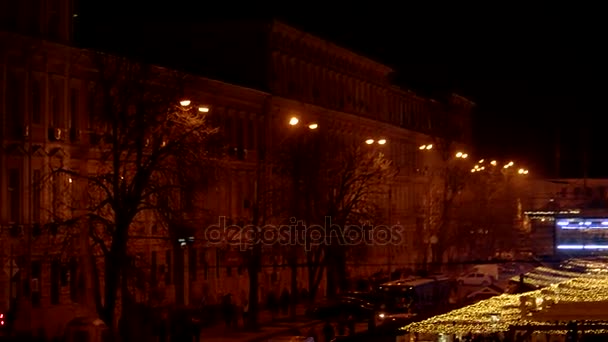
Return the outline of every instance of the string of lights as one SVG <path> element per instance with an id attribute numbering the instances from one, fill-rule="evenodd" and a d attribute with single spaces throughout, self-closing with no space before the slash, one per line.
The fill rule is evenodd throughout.
<path id="1" fill-rule="evenodd" d="M 605 272 L 606 264 L 601 267 L 599 262 L 574 261 L 581 265 L 592 266 L 589 273 L 582 274 L 578 273 L 576 277 L 568 279 L 565 277 L 576 275 L 572 272 L 541 268 L 540 271 L 559 273 L 562 277 L 553 277 L 556 282 L 543 289 L 533 291 L 521 294 L 503 294 L 454 311 L 405 326 L 402 329 L 410 333 L 425 334 L 445 334 L 463 336 L 468 334 L 481 335 L 507 332 L 515 326 L 526 326 L 531 328 L 556 326 L 556 321 L 542 321 L 542 313 L 551 309 L 559 311 L 560 304 L 579 304 L 584 307 L 590 303 L 608 302 L 608 276 Z M 590 326 L 586 333 L 608 333 L 608 324 L 600 327 Z M 541 334 L 566 334 L 568 330 L 562 330 L 558 328 L 551 330 L 542 330 Z M 535 273 L 536 278 L 543 276 Z M 597 272 L 601 268 L 604 272 Z M 608 320 L 608 313 L 604 319 Z M 564 316 L 569 313 L 563 312 Z"/>

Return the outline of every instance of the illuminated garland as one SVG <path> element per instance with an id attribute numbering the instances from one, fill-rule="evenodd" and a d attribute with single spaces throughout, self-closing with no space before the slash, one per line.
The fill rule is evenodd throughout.
<path id="1" fill-rule="evenodd" d="M 552 284 L 546 288 L 521 294 L 503 294 L 445 314 L 436 316 L 420 322 L 413 323 L 402 328 L 402 329 L 413 333 L 466 335 L 471 334 L 488 334 L 506 332 L 514 325 L 536 327 L 546 326 L 555 323 L 534 321 L 532 313 L 550 306 L 554 303 L 579 303 L 608 301 L 608 277 L 605 264 L 595 263 L 591 265 L 587 261 L 586 265 L 590 266 L 593 273 L 585 274 L 577 273 L 578 277 L 570 279 L 564 278 L 575 273 L 562 271 L 552 273 L 559 273 L 563 277 L 553 277 L 544 275 L 534 274 L 534 278 L 547 278 L 543 279 L 526 279 L 526 283 L 530 280 L 547 283 L 552 279 L 561 281 Z M 542 331 L 536 333 L 549 334 L 566 334 L 565 330 L 558 330 L 554 331 Z M 597 329 L 592 331 L 584 330 L 590 333 L 607 333 L 608 329 Z"/>

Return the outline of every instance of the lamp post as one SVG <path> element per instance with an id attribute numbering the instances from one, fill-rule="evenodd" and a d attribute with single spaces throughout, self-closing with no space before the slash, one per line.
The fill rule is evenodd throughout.
<path id="1" fill-rule="evenodd" d="M 195 241 L 195 237 L 190 234 L 186 234 L 185 236 L 179 236 L 176 241 L 172 241 L 174 246 L 179 247 L 174 249 L 175 255 L 173 259 L 174 263 L 178 263 L 182 270 L 175 269 L 176 272 L 180 271 L 183 276 L 180 282 L 182 284 L 176 284 L 176 303 L 189 305 L 192 290 L 190 285 L 191 285 L 192 278 L 190 274 L 190 264 L 191 254 L 194 253 L 191 248 Z M 183 99 L 179 101 L 180 108 L 184 113 L 188 113 L 192 118 L 199 118 L 210 113 L 211 109 L 208 105 L 201 103 L 195 103 L 189 99 Z"/>
<path id="2" fill-rule="evenodd" d="M 294 149 L 290 150 L 292 161 L 292 184 L 293 190 L 291 207 L 293 215 L 298 221 L 301 215 L 299 197 L 297 194 L 300 188 L 300 183 L 302 180 L 301 161 L 308 158 L 301 158 L 303 153 L 306 151 L 304 144 L 300 139 L 304 134 L 314 132 L 318 130 L 319 124 L 315 122 L 302 123 L 299 117 L 292 116 L 288 122 L 291 129 L 288 134 L 278 146 L 282 146 L 284 141 L 290 137 L 292 132 L 296 134 L 296 139 Z M 297 314 L 296 310 L 298 287 L 297 275 L 298 267 L 298 254 L 297 249 L 291 248 L 288 252 L 288 261 L 291 271 L 291 293 L 290 314 L 291 318 L 295 320 Z M 307 128 L 305 132 L 299 128 L 304 126 Z"/>
<path id="3" fill-rule="evenodd" d="M 428 254 L 430 252 L 432 263 L 439 267 L 443 259 L 444 239 L 440 236 L 449 224 L 448 222 L 450 213 L 450 208 L 454 198 L 454 194 L 459 192 L 464 185 L 463 180 L 459 174 L 454 175 L 449 173 L 457 171 L 462 167 L 461 163 L 469 158 L 469 153 L 462 151 L 456 151 L 455 153 L 451 150 L 450 145 L 440 145 L 439 147 L 443 163 L 442 166 L 442 188 L 441 201 L 438 227 L 432 227 L 431 236 L 424 238 L 425 244 L 423 257 L 423 261 L 426 269 Z M 429 187 L 430 191 L 428 196 L 429 208 L 428 216 L 431 215 L 432 208 L 431 204 L 433 196 L 432 191 L 431 180 L 429 180 Z M 419 150 L 424 151 L 434 150 L 434 144 L 425 144 L 419 146 Z M 425 217 L 425 221 L 429 222 L 429 217 Z M 454 165 L 453 162 L 459 162 Z"/>
<path id="4" fill-rule="evenodd" d="M 369 147 L 374 148 L 374 152 L 378 147 L 382 147 L 388 143 L 388 140 L 383 136 L 375 138 L 369 137 L 363 142 Z M 394 254 L 392 244 L 388 244 L 386 247 L 386 262 L 389 279 L 391 279 Z M 388 193 L 388 202 L 387 219 L 390 227 L 392 224 L 392 218 L 393 214 L 392 209 L 392 189 L 389 184 Z M 380 152 L 380 155 L 383 156 L 383 153 Z"/>

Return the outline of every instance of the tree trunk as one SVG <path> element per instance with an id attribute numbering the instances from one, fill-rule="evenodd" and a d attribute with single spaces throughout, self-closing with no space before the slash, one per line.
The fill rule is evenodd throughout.
<path id="1" fill-rule="evenodd" d="M 335 298 L 337 291 L 336 292 L 338 285 L 336 271 L 336 262 L 333 250 L 332 252 L 329 252 L 326 258 L 326 273 L 327 285 L 326 292 L 328 298 Z"/>
<path id="2" fill-rule="evenodd" d="M 295 322 L 297 315 L 297 306 L 299 293 L 298 284 L 298 278 L 297 274 L 298 268 L 297 251 L 295 250 L 296 246 L 291 246 L 291 250 L 290 261 L 289 260 L 291 271 L 291 291 L 290 314 L 290 318 Z"/>
<path id="3" fill-rule="evenodd" d="M 346 252 L 343 246 L 337 246 L 337 254 L 335 260 L 335 270 L 338 289 L 340 293 L 342 293 L 348 290 L 347 268 L 346 261 Z"/>
<path id="4" fill-rule="evenodd" d="M 323 271 L 323 265 L 321 261 L 321 256 L 322 250 L 319 246 L 317 249 L 308 253 L 307 258 L 308 268 L 308 272 L 309 298 L 309 302 L 313 303 L 316 297 L 319 286 L 322 279 Z"/>
<path id="5" fill-rule="evenodd" d="M 174 274 L 173 272 L 174 277 L 175 301 L 175 305 L 180 306 L 185 305 L 185 281 L 184 277 L 185 271 L 185 262 L 184 249 L 178 246 L 174 246 Z"/>
<path id="6" fill-rule="evenodd" d="M 100 315 L 103 319 L 109 328 L 113 331 L 115 330 L 115 326 L 114 322 L 117 297 L 120 278 L 120 265 L 117 261 L 117 258 L 114 253 L 110 253 L 105 259 L 104 291 L 104 302 L 103 311 Z"/>
<path id="7" fill-rule="evenodd" d="M 258 330 L 258 325 L 259 301 L 258 295 L 259 289 L 259 272 L 261 261 L 261 246 L 259 243 L 255 243 L 252 247 L 251 254 L 248 264 L 249 290 L 249 307 L 247 327 L 250 330 Z"/>
<path id="8" fill-rule="evenodd" d="M 91 267 L 91 274 L 92 290 L 93 300 L 95 305 L 96 311 L 99 317 L 103 317 L 104 311 L 104 307 L 102 303 L 102 297 L 100 285 L 100 281 L 99 272 L 95 256 L 90 254 L 89 260 Z"/>

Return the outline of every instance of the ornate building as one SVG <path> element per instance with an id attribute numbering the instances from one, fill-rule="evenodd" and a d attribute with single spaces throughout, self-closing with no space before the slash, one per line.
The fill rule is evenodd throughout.
<path id="1" fill-rule="evenodd" d="M 458 127 L 461 141 L 469 141 L 472 103 L 456 94 L 444 103 L 425 98 L 390 84 L 391 68 L 277 21 L 272 22 L 218 25 L 196 28 L 192 44 L 179 44 L 171 47 L 188 46 L 187 50 L 172 50 L 175 55 L 191 57 L 189 71 L 212 78 L 195 77 L 184 95 L 194 103 L 207 107 L 223 131 L 230 154 L 220 181 L 208 191 L 200 201 L 216 218 L 225 217 L 236 222 L 250 218 L 256 194 L 259 153 L 276 147 L 288 132 L 288 119 L 296 115 L 302 122 L 314 122 L 336 139 L 365 145 L 366 140 L 386 139 L 387 144 L 376 146 L 400 168 L 400 174 L 386 197 L 387 225 L 402 225 L 408 233 L 402 246 L 374 248 L 367 260 L 351 267 L 351 275 L 366 275 L 386 268 L 411 267 L 421 258 L 414 251 L 416 228 L 425 215 L 419 206 L 428 188 L 428 168 L 439 162 L 436 157 L 420 153 L 419 146 L 428 143 L 446 127 Z M 48 334 L 57 335 L 76 310 L 84 292 L 78 251 L 68 259 L 48 252 L 43 246 L 53 245 L 53 234 L 41 234 L 40 228 L 49 221 L 58 198 L 77 186 L 68 179 L 57 180 L 42 188 L 35 187 L 50 164 L 58 161 L 69 162 L 81 172 L 87 172 L 89 163 L 82 153 L 94 147 L 94 128 L 90 123 L 90 86 L 95 72 L 83 57 L 87 52 L 72 45 L 78 14 L 73 3 L 67 0 L 47 1 L 34 16 L 26 11 L 28 2 L 6 0 L 1 2 L 0 61 L 0 103 L 2 148 L 0 154 L 0 221 L 2 225 L 0 263 L 7 266 L 0 276 L 0 310 L 5 310 L 15 298 L 20 309 L 19 320 L 24 329 L 44 327 Z M 142 236 L 132 240 L 132 250 L 151 279 L 164 289 L 164 302 L 194 303 L 202 297 L 232 293 L 239 297 L 248 291 L 248 276 L 239 253 L 198 243 L 187 249 L 175 248 L 166 237 L 159 236 L 151 219 L 144 224 Z M 261 277 L 260 298 L 269 290 L 289 287 L 290 272 L 281 258 L 269 257 L 265 261 Z M 171 67 L 175 61 L 150 47 L 147 53 L 156 57 L 155 62 Z M 306 279 L 306 269 L 300 268 L 299 279 Z M 140 301 L 151 300 L 144 294 Z M 185 36 L 173 31 L 173 37 Z"/>

